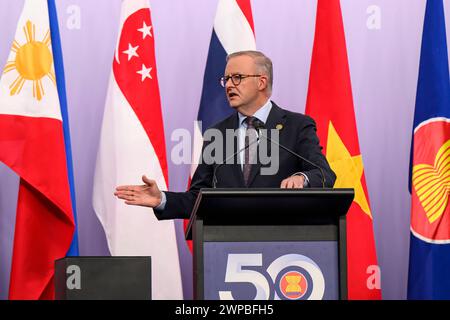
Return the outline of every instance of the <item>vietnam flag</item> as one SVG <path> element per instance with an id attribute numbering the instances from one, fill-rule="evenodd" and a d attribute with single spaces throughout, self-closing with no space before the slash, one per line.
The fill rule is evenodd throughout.
<path id="1" fill-rule="evenodd" d="M 373 233 L 372 217 L 364 173 L 364 169 L 358 141 L 358 137 L 353 104 L 351 85 L 343 25 L 339 0 L 318 0 L 315 35 L 311 65 L 309 85 L 306 108 L 306 112 L 316 120 L 319 138 L 324 147 L 326 157 L 337 176 L 334 188 L 355 188 L 355 197 L 347 215 L 348 291 L 348 299 L 381 299 L 381 293 L 380 286 L 377 280 L 378 270 L 376 252 Z"/>

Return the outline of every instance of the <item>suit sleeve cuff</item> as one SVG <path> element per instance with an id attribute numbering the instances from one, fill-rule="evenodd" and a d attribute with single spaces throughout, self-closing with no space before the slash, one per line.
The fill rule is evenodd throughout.
<path id="1" fill-rule="evenodd" d="M 162 211 L 164 210 L 166 205 L 167 199 L 165 192 L 161 192 L 161 202 L 158 206 L 153 209 L 157 211 Z"/>

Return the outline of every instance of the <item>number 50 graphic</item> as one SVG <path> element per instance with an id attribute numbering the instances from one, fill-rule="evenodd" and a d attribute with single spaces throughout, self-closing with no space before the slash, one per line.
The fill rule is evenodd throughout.
<path id="1" fill-rule="evenodd" d="M 279 291 L 285 296 L 285 298 L 294 300 L 304 297 L 311 300 L 319 300 L 323 298 L 325 287 L 325 282 L 324 277 L 319 267 L 314 261 L 307 257 L 299 254 L 290 254 L 284 255 L 278 258 L 271 263 L 266 270 L 270 277 L 274 286 L 270 285 L 267 278 L 261 273 L 255 270 L 246 270 L 245 267 L 263 267 L 263 258 L 260 252 L 255 254 L 228 254 L 228 258 L 225 277 L 225 283 L 251 283 L 256 289 L 255 300 L 269 300 L 273 289 L 274 300 L 280 300 Z M 302 285 L 300 285 L 302 276 L 290 276 L 295 280 L 290 284 L 288 283 L 287 288 L 291 287 L 290 291 L 296 292 L 290 297 L 284 294 L 285 290 L 276 289 L 281 287 L 281 281 L 279 275 L 282 271 L 288 268 L 297 268 L 306 273 L 308 279 L 303 279 Z M 219 296 L 221 300 L 235 300 L 231 291 L 219 291 Z M 289 276 L 284 277 L 284 275 L 281 277 L 289 280 Z M 299 272 L 293 271 L 294 274 Z"/>

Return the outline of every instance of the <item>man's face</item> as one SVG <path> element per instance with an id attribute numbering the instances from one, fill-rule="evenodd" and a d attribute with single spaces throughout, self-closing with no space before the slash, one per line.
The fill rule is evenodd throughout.
<path id="1" fill-rule="evenodd" d="M 230 106 L 238 111 L 246 106 L 250 106 L 257 101 L 261 90 L 258 89 L 259 77 L 248 77 L 246 78 L 242 78 L 239 84 L 236 86 L 230 78 L 225 85 L 225 90 Z M 256 66 L 252 57 L 243 55 L 241 56 L 233 57 L 227 63 L 225 71 L 225 76 L 230 76 L 238 74 L 245 75 L 253 75 L 258 74 L 256 71 Z"/>

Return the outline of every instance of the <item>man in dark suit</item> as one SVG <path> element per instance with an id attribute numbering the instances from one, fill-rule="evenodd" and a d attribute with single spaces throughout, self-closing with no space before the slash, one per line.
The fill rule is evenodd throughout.
<path id="1" fill-rule="evenodd" d="M 155 181 L 143 176 L 144 186 L 118 186 L 114 194 L 128 204 L 152 207 L 157 218 L 161 220 L 165 219 L 188 218 L 200 189 L 213 187 L 213 181 L 218 188 L 275 188 L 333 187 L 336 177 L 322 153 L 316 131 L 315 122 L 310 117 L 282 109 L 270 100 L 273 79 L 272 62 L 262 52 L 252 51 L 243 51 L 228 55 L 225 76 L 220 79 L 230 105 L 236 112 L 211 128 L 225 136 L 231 129 L 236 130 L 232 151 L 238 150 L 231 164 L 222 164 L 229 154 L 224 154 L 220 160 L 210 164 L 201 161 L 194 174 L 189 192 L 161 192 Z M 258 131 L 253 129 L 263 125 L 267 136 L 271 137 L 270 131 L 276 130 L 278 143 L 308 160 L 304 160 L 283 149 L 274 150 L 278 145 L 270 144 L 269 153 L 277 155 L 277 170 L 272 174 L 262 174 L 267 166 L 259 161 L 252 144 L 259 149 L 259 140 L 250 139 L 258 136 Z M 223 150 L 231 150 L 226 145 L 227 139 L 223 138 Z M 202 151 L 206 150 L 211 141 L 205 141 Z"/>

